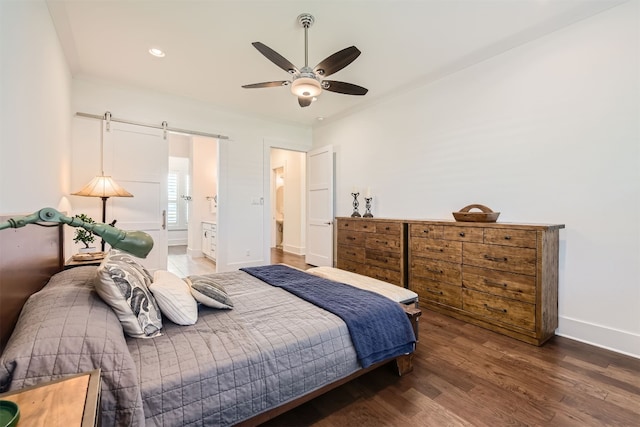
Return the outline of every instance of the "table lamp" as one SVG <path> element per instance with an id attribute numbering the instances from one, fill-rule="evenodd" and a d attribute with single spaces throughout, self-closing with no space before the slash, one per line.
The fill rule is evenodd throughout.
<path id="1" fill-rule="evenodd" d="M 116 183 L 111 176 L 100 175 L 93 178 L 90 182 L 77 192 L 71 193 L 72 195 L 76 195 L 90 197 L 100 197 L 102 200 L 102 222 L 106 224 L 106 202 L 109 197 L 133 197 L 133 195 Z M 103 238 L 101 248 L 104 253 L 105 247 L 105 241 Z"/>

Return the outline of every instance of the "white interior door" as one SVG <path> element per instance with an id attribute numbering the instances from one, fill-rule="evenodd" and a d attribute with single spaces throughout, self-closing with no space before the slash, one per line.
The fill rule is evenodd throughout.
<path id="1" fill-rule="evenodd" d="M 327 146 L 307 153 L 307 175 L 308 179 L 307 194 L 308 205 L 307 214 L 307 240 L 306 263 L 317 266 L 333 266 L 333 241 L 334 197 L 333 190 L 334 186 L 333 179 L 334 175 L 333 152 L 332 146 Z"/>
<path id="2" fill-rule="evenodd" d="M 109 124 L 109 131 L 106 130 L 107 123 L 103 121 L 104 143 L 104 167 L 106 175 L 111 175 L 115 181 L 132 194 L 134 198 L 123 198 L 113 197 L 108 200 L 106 223 L 117 220 L 116 227 L 125 230 L 140 230 L 149 233 L 154 241 L 154 246 L 147 258 L 139 261 L 149 270 L 166 269 L 168 252 L 166 214 L 168 202 L 167 188 L 168 166 L 168 141 L 163 138 L 163 130 L 115 122 Z"/>

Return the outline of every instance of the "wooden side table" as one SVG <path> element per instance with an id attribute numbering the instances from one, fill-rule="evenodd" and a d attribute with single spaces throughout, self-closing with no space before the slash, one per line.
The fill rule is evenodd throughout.
<path id="1" fill-rule="evenodd" d="M 93 260 L 79 261 L 72 258 L 70 258 L 65 262 L 64 267 L 65 270 L 76 267 L 83 266 L 98 266 L 101 264 L 102 260 L 103 259 Z"/>
<path id="2" fill-rule="evenodd" d="M 71 376 L 66 378 L 40 384 L 0 395 L 0 399 L 13 401 L 18 405 L 20 412 L 20 417 L 17 427 L 91 427 L 100 425 L 100 405 L 101 387 L 100 368 L 96 370 Z"/>

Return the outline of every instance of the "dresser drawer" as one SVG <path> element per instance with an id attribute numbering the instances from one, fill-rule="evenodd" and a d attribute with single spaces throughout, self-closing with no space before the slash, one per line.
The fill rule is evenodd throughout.
<path id="1" fill-rule="evenodd" d="M 404 286 L 400 272 L 374 266 L 367 266 L 367 267 L 364 273 L 359 273 L 371 277 L 400 286 Z"/>
<path id="2" fill-rule="evenodd" d="M 506 247 L 504 246 L 472 243 L 465 243 L 463 246 L 463 262 L 464 264 L 521 274 L 525 274 L 534 276 L 536 273 L 536 250 L 529 248 Z"/>
<path id="3" fill-rule="evenodd" d="M 484 228 L 484 243 L 518 247 L 533 248 L 537 248 L 537 232 L 532 230 L 504 229 L 494 229 Z"/>
<path id="4" fill-rule="evenodd" d="M 444 235 L 443 230 L 444 226 L 440 225 L 422 224 L 409 224 L 410 230 L 409 232 L 411 237 L 428 237 L 434 239 L 442 239 Z"/>
<path id="5" fill-rule="evenodd" d="M 343 245 L 339 244 L 337 250 L 338 259 L 344 259 L 358 262 L 363 263 L 365 260 L 365 249 L 362 247 Z"/>
<path id="6" fill-rule="evenodd" d="M 535 303 L 536 297 L 536 278 L 533 276 L 518 274 L 464 265 L 462 269 L 462 279 L 463 287 L 488 293 L 530 303 Z"/>
<path id="7" fill-rule="evenodd" d="M 341 230 L 348 231 L 371 232 L 375 232 L 375 226 L 372 222 L 354 219 L 352 220 L 338 220 L 338 229 Z"/>
<path id="8" fill-rule="evenodd" d="M 367 275 L 367 265 L 357 262 L 341 258 L 337 259 L 337 268 L 348 271 L 364 275 Z"/>
<path id="9" fill-rule="evenodd" d="M 370 249 L 375 249 L 389 251 L 399 251 L 401 246 L 401 240 L 399 235 L 397 236 L 385 234 L 375 234 L 373 235 L 367 235 L 365 241 L 365 248 Z"/>
<path id="10" fill-rule="evenodd" d="M 474 242 L 483 243 L 483 228 L 470 227 L 450 226 L 445 226 L 443 233 L 445 239 L 466 242 Z"/>
<path id="11" fill-rule="evenodd" d="M 443 261 L 415 257 L 417 258 L 412 258 L 411 263 L 412 278 L 416 278 L 420 277 L 455 285 L 460 286 L 462 282 L 462 277 L 461 266 L 462 265 Z"/>
<path id="12" fill-rule="evenodd" d="M 460 242 L 429 238 L 412 238 L 410 246 L 412 256 L 435 259 L 457 263 L 462 263 L 462 243 Z"/>
<path id="13" fill-rule="evenodd" d="M 411 284 L 410 289 L 419 294 L 419 301 L 431 301 L 446 305 L 451 307 L 462 308 L 462 302 L 461 287 L 452 285 L 421 277 L 412 277 L 410 283 Z"/>
<path id="14" fill-rule="evenodd" d="M 402 225 L 401 223 L 389 222 L 374 222 L 375 228 L 375 232 L 383 234 L 393 234 L 399 237 L 401 235 Z"/>
<path id="15" fill-rule="evenodd" d="M 500 297 L 494 295 L 467 289 L 462 290 L 463 309 L 470 312 L 486 318 L 511 325 L 531 331 L 535 330 L 535 305 Z"/>
<path id="16" fill-rule="evenodd" d="M 365 264 L 377 266 L 383 268 L 387 268 L 396 271 L 400 271 L 402 262 L 401 257 L 399 252 L 383 252 L 366 249 L 365 252 Z"/>
<path id="17" fill-rule="evenodd" d="M 337 234 L 339 235 L 337 240 L 339 245 L 344 245 L 359 246 L 364 247 L 366 239 L 367 233 L 348 231 L 344 231 Z"/>

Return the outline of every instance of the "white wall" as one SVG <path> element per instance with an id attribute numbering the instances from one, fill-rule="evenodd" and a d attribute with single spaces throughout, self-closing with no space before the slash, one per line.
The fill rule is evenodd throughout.
<path id="1" fill-rule="evenodd" d="M 634 0 L 410 92 L 403 93 L 340 120 L 314 128 L 314 147 L 332 144 L 337 154 L 337 214 L 351 214 L 350 189 L 372 187 L 374 216 L 404 218 L 452 218 L 451 213 L 471 203 L 481 203 L 501 212 L 500 221 L 567 224 L 561 234 L 559 299 L 560 334 L 640 357 L 640 229 L 639 40 L 638 3 Z"/>
<path id="2" fill-rule="evenodd" d="M 264 238 L 270 234 L 264 227 L 265 205 L 251 203 L 265 196 L 264 171 L 264 140 L 269 139 L 281 141 L 295 141 L 307 147 L 311 146 L 311 131 L 308 127 L 280 123 L 230 112 L 205 103 L 170 95 L 111 84 L 74 79 L 72 83 L 72 111 L 102 115 L 106 111 L 110 111 L 114 117 L 146 123 L 157 123 L 167 121 L 170 127 L 193 130 L 230 136 L 230 140 L 219 142 L 219 168 L 218 199 L 219 205 L 217 214 L 218 228 L 218 252 L 217 267 L 219 272 L 252 265 L 261 265 L 269 262 L 269 240 Z M 89 140 L 75 137 L 77 128 L 90 119 L 76 118 L 72 120 L 74 133 L 72 144 L 74 150 L 82 151 L 85 159 L 99 158 L 99 139 Z M 72 185 L 83 185 L 82 181 L 75 183 L 73 176 L 78 175 L 76 168 L 87 168 L 77 159 L 72 161 Z"/>
<path id="3" fill-rule="evenodd" d="M 0 7 L 0 215 L 30 213 L 44 207 L 52 207 L 67 211 L 69 207 L 65 196 L 69 190 L 70 110 L 71 75 L 46 6 L 43 2 L 9 2 L 1 1 Z"/>

